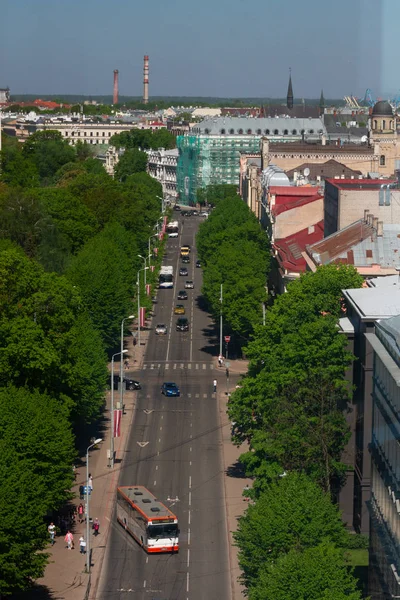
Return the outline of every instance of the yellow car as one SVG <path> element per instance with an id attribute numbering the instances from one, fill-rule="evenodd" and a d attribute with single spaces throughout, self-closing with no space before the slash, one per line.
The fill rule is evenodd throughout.
<path id="1" fill-rule="evenodd" d="M 185 307 L 182 305 L 176 305 L 174 311 L 175 315 L 176 314 L 182 315 L 185 314 Z"/>

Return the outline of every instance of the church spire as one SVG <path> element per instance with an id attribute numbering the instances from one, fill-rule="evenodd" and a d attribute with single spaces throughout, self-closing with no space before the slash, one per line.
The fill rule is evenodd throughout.
<path id="1" fill-rule="evenodd" d="M 291 67 L 289 70 L 290 75 L 289 76 L 289 82 L 287 96 L 287 107 L 288 109 L 292 109 L 293 107 L 293 101 L 294 101 L 292 84 L 291 75 Z"/>
<path id="2" fill-rule="evenodd" d="M 322 115 L 324 114 L 325 102 L 323 91 L 323 89 L 322 88 L 320 98 L 319 107 L 320 115 Z"/>

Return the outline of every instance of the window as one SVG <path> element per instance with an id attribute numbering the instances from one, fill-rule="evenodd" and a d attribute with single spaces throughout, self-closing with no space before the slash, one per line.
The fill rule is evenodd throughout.
<path id="1" fill-rule="evenodd" d="M 385 166 L 386 164 L 386 162 L 385 155 L 380 155 L 380 166 Z"/>
<path id="2" fill-rule="evenodd" d="M 262 134 L 262 130 L 261 129 L 257 129 L 257 134 L 260 135 Z"/>
<path id="3" fill-rule="evenodd" d="M 250 129 L 248 129 L 247 132 L 247 134 L 251 135 L 252 134 L 252 130 Z"/>
<path id="4" fill-rule="evenodd" d="M 386 121 L 384 120 L 382 120 L 382 129 L 386 129 Z"/>
<path id="5" fill-rule="evenodd" d="M 235 131 L 234 133 L 234 129 L 230 129 L 229 132 L 231 135 L 234 135 Z"/>
<path id="6" fill-rule="evenodd" d="M 90 134 L 91 138 L 93 136 L 93 132 L 91 130 Z"/>
<path id="7" fill-rule="evenodd" d="M 238 132 L 238 134 L 241 134 L 239 135 L 243 134 L 243 129 L 239 129 Z"/>
<path id="8" fill-rule="evenodd" d="M 374 123 L 374 129 L 377 129 L 377 120 L 375 119 L 373 123 Z"/>
<path id="9" fill-rule="evenodd" d="M 286 128 L 284 131 L 284 135 L 288 135 L 288 131 Z"/>
<path id="10" fill-rule="evenodd" d="M 314 134 L 314 130 L 312 129 L 310 129 L 309 133 L 312 134 Z"/>
<path id="11" fill-rule="evenodd" d="M 210 131 L 207 127 L 205 130 L 205 134 L 209 134 L 210 132 Z"/>
<path id="12" fill-rule="evenodd" d="M 270 134 L 270 130 L 268 129 L 266 129 L 265 132 L 266 135 L 269 135 Z"/>
<path id="13" fill-rule="evenodd" d="M 293 135 L 297 135 L 297 130 L 295 129 L 293 129 L 292 132 Z"/>
<path id="14" fill-rule="evenodd" d="M 105 132 L 104 133 L 103 131 L 102 136 L 105 137 Z"/>
<path id="15" fill-rule="evenodd" d="M 225 129 L 221 129 L 220 132 L 223 136 L 226 132 Z"/>
<path id="16" fill-rule="evenodd" d="M 96 134 L 97 138 L 99 136 L 99 132 L 97 130 Z"/>
<path id="17" fill-rule="evenodd" d="M 274 135 L 279 135 L 279 130 L 277 129 L 274 130 Z"/>
<path id="18" fill-rule="evenodd" d="M 305 131 L 303 128 L 300 133 L 301 133 L 302 137 L 305 133 Z"/>

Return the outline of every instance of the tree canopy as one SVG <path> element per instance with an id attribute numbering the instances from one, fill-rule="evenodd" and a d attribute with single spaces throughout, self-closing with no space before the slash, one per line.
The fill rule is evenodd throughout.
<path id="1" fill-rule="evenodd" d="M 362 596 L 357 587 L 357 581 L 343 560 L 343 551 L 326 541 L 315 547 L 307 548 L 302 551 L 292 549 L 286 554 L 279 557 L 274 564 L 269 564 L 261 568 L 257 583 L 251 590 L 249 594 L 249 600 L 361 600 Z"/>
<path id="2" fill-rule="evenodd" d="M 174 135 L 164 128 L 156 130 L 132 128 L 131 130 L 117 134 L 116 134 L 110 138 L 110 144 L 117 148 L 134 149 L 141 149 L 141 150 L 162 148 L 167 149 L 172 149 L 176 147 L 176 139 Z"/>

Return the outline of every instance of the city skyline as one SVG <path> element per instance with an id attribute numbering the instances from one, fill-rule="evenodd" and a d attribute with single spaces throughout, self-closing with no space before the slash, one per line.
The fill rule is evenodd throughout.
<path id="1" fill-rule="evenodd" d="M 285 4 L 272 0 L 267 7 L 261 0 L 255 0 L 250 8 L 241 0 L 221 1 L 217 4 L 204 0 L 201 7 L 191 11 L 182 0 L 177 0 L 167 8 L 157 0 L 153 3 L 151 15 L 144 5 L 134 7 L 125 0 L 118 0 L 111 10 L 104 0 L 86 0 L 84 6 L 77 0 L 70 0 L 68 12 L 64 5 L 46 0 L 39 0 L 33 4 L 24 0 L 17 0 L 3 9 L 0 27 L 0 54 L 8 58 L 0 63 L 0 87 L 9 86 L 14 94 L 55 94 L 112 95 L 114 68 L 119 70 L 120 96 L 141 96 L 143 89 L 143 54 L 150 54 L 150 96 L 275 97 L 285 97 L 290 67 L 295 98 L 317 98 L 323 88 L 325 96 L 333 98 L 351 94 L 363 98 L 366 88 L 372 89 L 375 95 L 397 94 L 394 45 L 394 23 L 391 15 L 395 0 L 337 0 L 334 7 L 321 12 L 321 2 L 314 0 Z"/>

